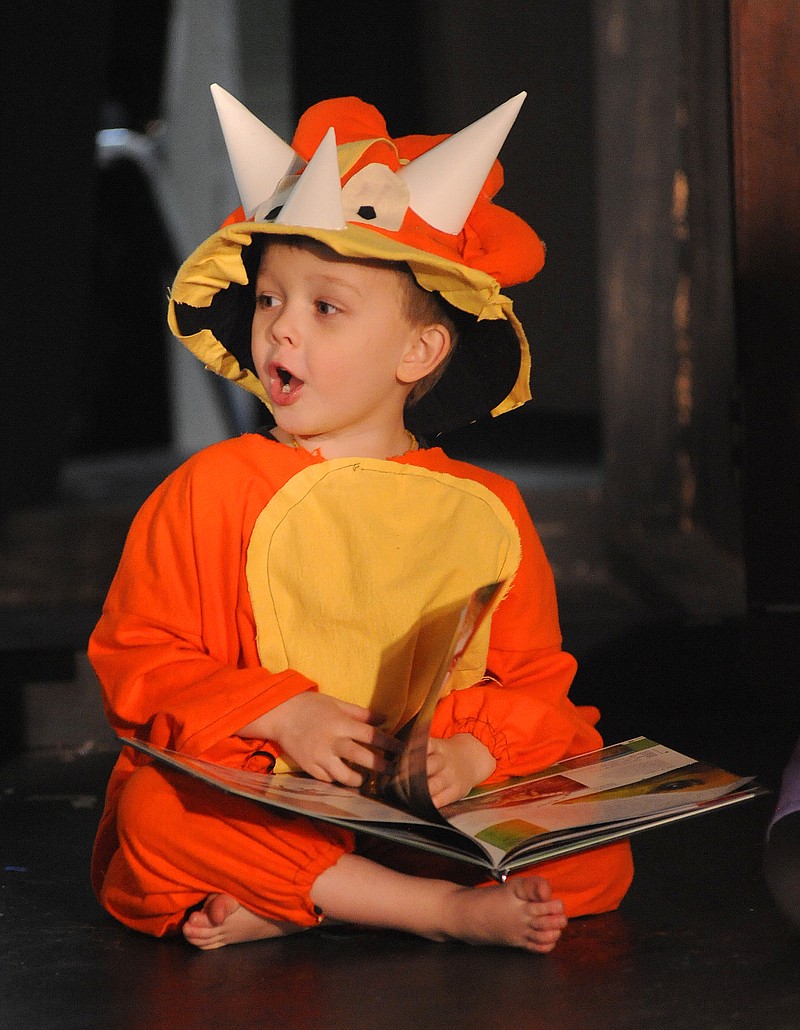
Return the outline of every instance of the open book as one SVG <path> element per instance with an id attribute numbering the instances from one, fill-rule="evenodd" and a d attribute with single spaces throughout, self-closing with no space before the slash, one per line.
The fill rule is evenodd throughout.
<path id="1" fill-rule="evenodd" d="M 300 814 L 470 863 L 483 869 L 488 876 L 501 881 L 514 870 L 632 835 L 653 827 L 701 814 L 765 793 L 752 779 L 739 777 L 641 737 L 565 760 L 542 771 L 473 790 L 467 797 L 438 811 L 432 803 L 427 784 L 426 761 L 429 729 L 436 703 L 447 691 L 449 677 L 503 585 L 495 583 L 476 591 L 457 612 L 442 613 L 443 626 L 449 624 L 434 682 L 419 713 L 398 735 L 404 742 L 392 777 L 371 778 L 360 790 L 321 782 L 299 773 L 261 774 L 214 764 L 126 737 L 122 742 L 216 788 L 280 810 Z"/>

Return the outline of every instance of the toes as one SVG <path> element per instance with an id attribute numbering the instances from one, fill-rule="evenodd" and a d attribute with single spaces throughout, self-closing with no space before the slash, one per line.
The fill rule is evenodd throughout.
<path id="1" fill-rule="evenodd" d="M 207 947 L 217 936 L 215 929 L 211 927 L 198 927 L 185 924 L 182 931 L 183 935 L 187 942 L 198 948 Z"/>
<path id="2" fill-rule="evenodd" d="M 561 902 L 553 899 L 552 890 L 549 882 L 540 877 L 519 877 L 511 881 L 512 890 L 519 899 L 530 904 L 551 905 L 561 906 Z"/>
<path id="3" fill-rule="evenodd" d="M 184 928 L 191 928 L 197 930 L 211 928 L 212 924 L 205 910 L 198 910 L 191 913 L 184 922 Z"/>
<path id="4" fill-rule="evenodd" d="M 211 925 L 216 926 L 221 926 L 240 907 L 238 902 L 232 896 L 221 894 L 210 895 L 206 904 L 203 910 L 207 916 Z"/>
<path id="5" fill-rule="evenodd" d="M 558 942 L 562 934 L 561 929 L 554 928 L 552 929 L 532 929 L 526 936 L 527 947 L 532 950 L 543 953 L 545 953 L 553 950 Z"/>
<path id="6" fill-rule="evenodd" d="M 187 942 L 202 950 L 208 950 L 222 946 L 225 942 L 221 927 L 227 917 L 239 905 L 234 900 L 224 895 L 209 895 L 201 908 L 193 911 L 188 915 L 182 927 L 182 933 Z"/>
<path id="7" fill-rule="evenodd" d="M 529 881 L 535 892 L 535 900 L 542 902 L 549 902 L 552 898 L 552 889 L 549 882 L 540 877 L 534 877 Z"/>

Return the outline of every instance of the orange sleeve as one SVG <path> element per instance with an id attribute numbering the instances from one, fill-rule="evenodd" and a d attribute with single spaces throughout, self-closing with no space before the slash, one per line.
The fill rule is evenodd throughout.
<path id="1" fill-rule="evenodd" d="M 573 657 L 561 649 L 561 636 L 553 577 L 543 549 L 519 491 L 511 484 L 504 484 L 502 497 L 520 530 L 522 549 L 521 565 L 510 590 L 493 615 L 486 678 L 475 686 L 446 695 L 437 707 L 431 730 L 433 737 L 448 737 L 460 732 L 470 732 L 488 747 L 497 762 L 492 781 L 536 771 L 568 756 L 598 748 L 603 742 L 594 727 L 600 716 L 596 708 L 575 706 L 567 696 L 577 665 Z"/>
<path id="2" fill-rule="evenodd" d="M 108 719 L 118 734 L 141 737 L 196 757 L 228 739 L 247 723 L 296 694 L 316 686 L 294 670 L 273 674 L 260 666 L 256 649 L 254 622 L 244 572 L 244 558 L 253 518 L 268 500 L 268 490 L 232 460 L 237 450 L 225 447 L 221 459 L 204 451 L 168 478 L 147 501 L 133 523 L 101 617 L 89 643 L 89 655 L 101 682 Z"/>

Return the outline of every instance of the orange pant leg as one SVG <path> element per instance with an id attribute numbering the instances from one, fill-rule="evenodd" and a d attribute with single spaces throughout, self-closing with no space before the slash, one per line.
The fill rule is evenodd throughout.
<path id="1" fill-rule="evenodd" d="M 100 901 L 113 916 L 132 928 L 158 936 L 178 930 L 189 908 L 202 902 L 209 893 L 229 893 L 250 911 L 273 920 L 305 926 L 316 925 L 318 918 L 308 893 L 316 877 L 353 849 L 353 837 L 347 831 L 298 817 L 285 817 L 245 800 L 216 790 L 190 778 L 146 765 L 134 771 L 122 791 L 116 819 L 120 845 L 112 859 L 100 891 Z"/>

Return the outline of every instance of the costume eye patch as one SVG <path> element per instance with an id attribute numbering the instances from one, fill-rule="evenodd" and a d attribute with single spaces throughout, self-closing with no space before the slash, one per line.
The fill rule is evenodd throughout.
<path id="1" fill-rule="evenodd" d="M 360 170 L 347 181 L 342 190 L 342 200 L 345 217 L 348 222 L 363 222 L 373 226 L 395 231 L 400 228 L 409 206 L 410 196 L 408 187 L 404 181 L 384 164 L 373 163 Z"/>
<path id="2" fill-rule="evenodd" d="M 253 221 L 274 222 L 281 211 L 298 179 L 298 175 L 291 175 L 283 178 L 278 184 L 276 191 L 265 201 L 256 208 L 252 217 Z"/>

